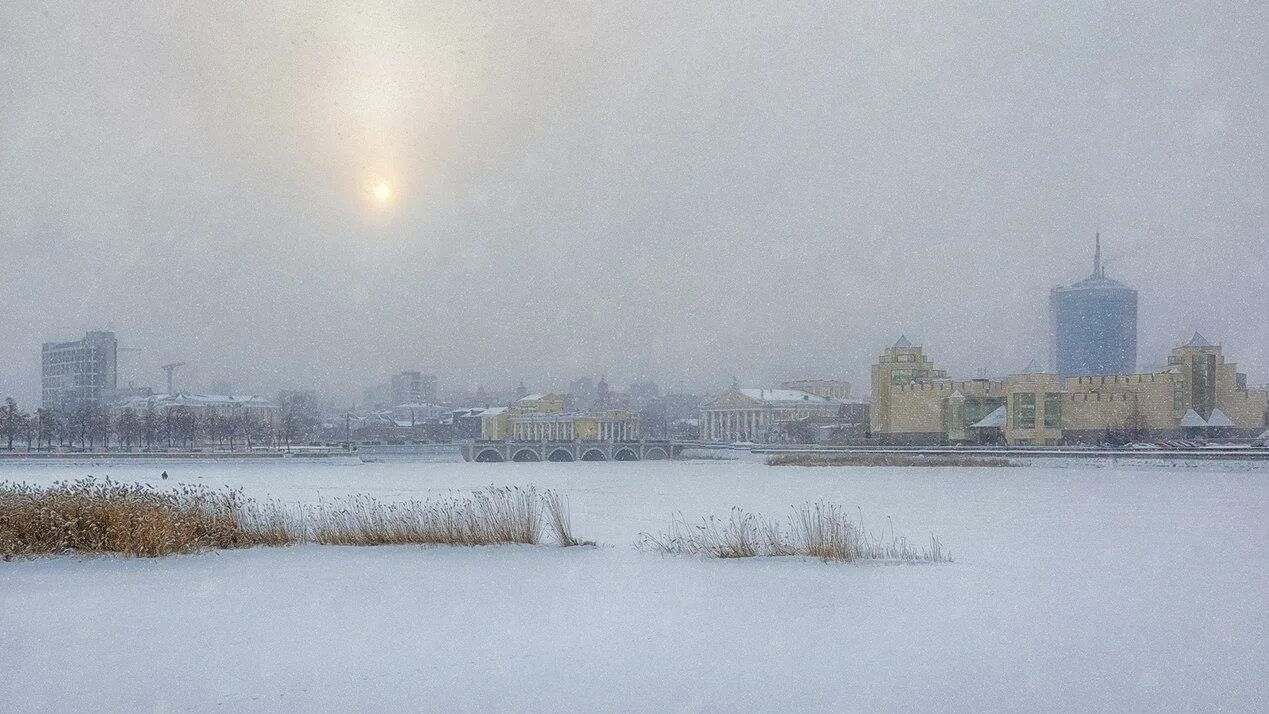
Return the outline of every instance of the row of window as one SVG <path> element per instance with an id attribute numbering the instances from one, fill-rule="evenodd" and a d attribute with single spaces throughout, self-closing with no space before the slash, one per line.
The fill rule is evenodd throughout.
<path id="1" fill-rule="evenodd" d="M 929 371 L 922 369 L 896 369 L 891 372 L 891 383 L 894 385 L 905 385 L 917 379 L 925 379 L 929 377 Z"/>
<path id="2" fill-rule="evenodd" d="M 1013 393 L 1013 403 L 1011 411 L 1013 429 L 1035 429 L 1037 421 L 1036 406 L 1036 393 Z M 1062 395 L 1058 393 L 1045 393 L 1043 405 L 1043 427 L 1049 429 L 1061 428 L 1061 403 Z"/>

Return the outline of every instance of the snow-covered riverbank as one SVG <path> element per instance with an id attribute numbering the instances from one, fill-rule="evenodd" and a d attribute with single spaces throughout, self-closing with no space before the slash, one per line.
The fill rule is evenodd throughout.
<path id="1" fill-rule="evenodd" d="M 574 464 L 475 464 L 402 461 L 362 464 L 286 461 L 182 464 L 161 481 L 152 463 L 6 463 L 0 478 L 43 483 L 90 474 L 123 480 L 241 486 L 251 496 L 311 502 L 359 491 L 387 501 L 510 483 L 558 489 L 570 496 L 576 534 L 603 544 L 597 548 L 380 548 L 306 547 L 225 552 L 151 560 L 59 558 L 0 564 L 0 709 L 149 709 L 570 709 L 1073 710 L 1265 709 L 1269 666 L 1263 656 L 1269 596 L 1269 467 L 1251 464 L 1115 465 L 1099 462 L 1008 468 L 770 468 L 755 461 Z M 868 526 L 920 538 L 934 532 L 957 559 L 948 565 L 862 566 L 789 559 L 722 561 L 662 557 L 633 548 L 639 532 L 664 528 L 671 514 L 724 514 L 733 505 L 784 518 L 791 505 L 819 498 L 858 508 Z"/>

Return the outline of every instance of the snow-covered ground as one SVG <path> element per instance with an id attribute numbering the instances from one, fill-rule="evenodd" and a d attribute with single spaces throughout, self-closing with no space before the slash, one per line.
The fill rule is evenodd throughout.
<path id="1" fill-rule="evenodd" d="M 149 560 L 71 557 L 0 563 L 0 710 L 371 710 L 941 710 L 1269 710 L 1269 465 L 1245 463 L 1162 464 L 1085 462 L 1010 468 L 770 468 L 754 460 L 657 463 L 473 464 L 391 459 L 385 463 L 281 460 L 268 462 L 0 463 L 0 479 L 41 482 L 84 476 L 241 486 L 253 496 L 310 502 L 358 491 L 390 500 L 509 483 L 559 489 L 571 498 L 575 530 L 602 547 L 377 548 L 305 547 L 227 552 Z M 672 513 L 724 515 L 732 505 L 783 517 L 792 505 L 819 498 L 859 508 L 868 526 L 919 538 L 935 532 L 957 559 L 952 565 L 862 566 L 793 559 L 727 561 L 663 557 L 634 548 L 639 531 L 664 528 Z"/>

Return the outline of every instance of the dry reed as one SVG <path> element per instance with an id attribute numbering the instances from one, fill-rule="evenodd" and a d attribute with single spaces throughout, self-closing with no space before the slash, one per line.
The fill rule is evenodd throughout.
<path id="1" fill-rule="evenodd" d="M 416 544 L 478 545 L 541 542 L 544 509 L 560 545 L 583 544 L 572 535 L 565 498 L 551 491 L 540 496 L 534 487 L 490 487 L 467 496 L 386 504 L 363 494 L 314 506 L 287 507 L 272 501 L 262 504 L 234 490 L 215 491 L 199 486 L 183 486 L 170 490 L 157 490 L 151 486 L 88 478 L 45 487 L 0 482 L 0 555 L 6 557 L 78 552 L 155 556 L 195 552 L 207 549 L 307 543 L 350 545 Z"/>
<path id="2" fill-rule="evenodd" d="M 236 490 L 214 491 L 199 486 L 184 486 L 165 492 L 144 484 L 123 484 L 107 479 L 99 482 L 89 478 L 43 488 L 22 484 L 0 483 L 0 553 L 6 556 L 43 554 L 68 551 L 120 553 L 137 556 L 151 556 L 198 551 L 207 548 L 233 548 L 257 545 L 277 545 L 291 542 L 291 532 L 281 513 L 269 506 L 262 507 Z"/>
<path id="3" fill-rule="evenodd" d="M 859 466 L 878 467 L 882 466 L 905 467 L 913 466 L 1000 467 L 1018 466 L 1017 463 L 1005 458 L 980 456 L 969 454 L 922 454 L 874 452 L 820 453 L 810 452 L 777 453 L 769 456 L 766 463 L 773 466 Z"/>
<path id="4" fill-rule="evenodd" d="M 642 533 L 641 546 L 666 555 L 692 555 L 723 558 L 796 555 L 830 561 L 946 562 L 951 560 L 951 553 L 945 553 L 940 542 L 932 534 L 928 545 L 919 546 L 893 534 L 893 527 L 888 537 L 869 535 L 859 522 L 853 521 L 842 507 L 824 502 L 814 502 L 794 508 L 786 524 L 734 507 L 727 519 L 710 516 L 694 524 L 687 522 L 681 515 L 673 517 L 667 531 L 659 534 Z"/>
<path id="5" fill-rule="evenodd" d="M 584 545 L 595 545 L 594 541 L 585 541 L 577 539 L 572 533 L 571 516 L 567 499 L 557 492 L 548 490 L 543 495 L 542 501 L 558 544 L 565 547 Z"/>

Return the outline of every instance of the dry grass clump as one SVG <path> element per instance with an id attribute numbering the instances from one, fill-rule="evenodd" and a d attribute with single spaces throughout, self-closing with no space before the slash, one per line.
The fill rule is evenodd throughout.
<path id="1" fill-rule="evenodd" d="M 510 543 L 537 544 L 542 536 L 541 502 L 535 488 L 491 488 L 464 498 L 384 503 L 364 495 L 353 496 L 334 508 L 320 507 L 313 515 L 312 539 L 316 543 L 334 545 L 441 544 L 466 546 Z"/>
<path id="2" fill-rule="evenodd" d="M 294 542 L 293 526 L 282 511 L 270 506 L 262 507 L 236 490 L 214 491 L 199 486 L 185 486 L 169 491 L 155 490 L 152 486 L 85 479 L 44 488 L 22 484 L 0 483 L 0 554 L 21 556 L 75 551 L 92 553 L 111 552 L 143 557 L 192 552 L 208 548 L 234 548 L 258 545 L 278 545 Z"/>
<path id="3" fill-rule="evenodd" d="M 577 539 L 572 533 L 571 516 L 568 503 L 562 495 L 553 491 L 545 491 L 542 500 L 558 545 L 566 547 L 584 545 L 595 546 L 594 541 L 585 541 Z"/>
<path id="4" fill-rule="evenodd" d="M 123 484 L 89 478 L 45 487 L 0 482 L 0 555 L 7 557 L 66 553 L 113 553 L 150 557 L 211 549 L 308 543 L 350 545 L 418 544 L 477 545 L 516 543 L 535 544 L 541 542 L 544 509 L 560 546 L 587 544 L 573 537 L 565 499 L 551 490 L 540 496 L 534 487 L 489 487 L 470 496 L 386 504 L 363 494 L 321 505 L 286 508 L 274 502 L 259 503 L 236 490 L 215 491 L 199 486 L 181 486 L 172 490 L 157 490 L 145 484 Z"/>
<path id="5" fill-rule="evenodd" d="M 793 465 L 798 466 L 966 466 L 1006 467 L 1020 465 L 1006 458 L 980 456 L 968 454 L 923 454 L 876 452 L 819 453 L 814 452 L 776 454 L 768 457 L 767 464 L 774 466 Z"/>
<path id="6" fill-rule="evenodd" d="M 693 555 L 723 558 L 793 555 L 818 558 L 824 561 L 951 562 L 951 553 L 945 553 L 940 542 L 932 534 L 928 545 L 919 547 L 891 533 L 889 537 L 868 535 L 860 522 L 853 521 L 841 506 L 816 501 L 794 509 L 785 524 L 734 507 L 727 519 L 710 516 L 695 524 L 689 523 L 680 516 L 674 517 L 668 530 L 661 534 L 641 533 L 642 546 L 666 555 Z"/>

